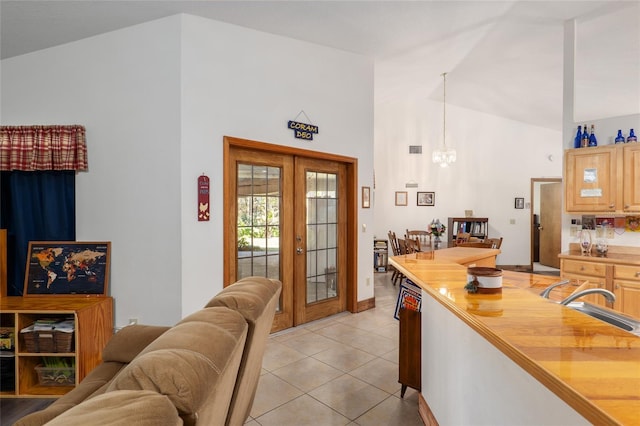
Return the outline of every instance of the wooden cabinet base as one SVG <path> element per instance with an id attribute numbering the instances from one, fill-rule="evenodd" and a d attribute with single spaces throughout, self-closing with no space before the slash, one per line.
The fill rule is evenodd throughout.
<path id="1" fill-rule="evenodd" d="M 43 386 L 35 368 L 41 364 L 43 358 L 63 358 L 75 366 L 74 379 L 70 379 L 70 383 L 79 383 L 101 360 L 102 351 L 113 334 L 113 299 L 109 297 L 89 297 L 51 296 L 53 297 L 5 297 L 0 302 L 0 325 L 4 328 L 12 328 L 14 334 L 15 386 L 13 391 L 0 391 L 0 397 L 59 397 L 75 387 L 57 384 L 50 386 Z M 39 318 L 61 319 L 74 318 L 74 332 L 73 343 L 69 348 L 70 352 L 34 352 L 39 349 L 28 349 L 24 336 L 19 332 Z"/>

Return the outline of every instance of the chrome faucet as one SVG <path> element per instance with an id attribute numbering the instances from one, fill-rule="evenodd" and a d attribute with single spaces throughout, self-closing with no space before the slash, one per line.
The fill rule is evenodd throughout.
<path id="1" fill-rule="evenodd" d="M 569 280 L 563 280 L 552 284 L 543 290 L 540 294 L 540 296 L 541 296 L 548 299 L 552 290 L 557 287 L 566 284 L 570 282 Z"/>
<path id="2" fill-rule="evenodd" d="M 592 288 L 590 289 L 586 289 L 572 294 L 560 302 L 560 304 L 567 305 L 571 302 L 577 299 L 586 295 L 593 294 L 600 294 L 604 296 L 609 303 L 614 303 L 616 299 L 615 295 L 610 291 L 605 289 L 597 288 Z"/>

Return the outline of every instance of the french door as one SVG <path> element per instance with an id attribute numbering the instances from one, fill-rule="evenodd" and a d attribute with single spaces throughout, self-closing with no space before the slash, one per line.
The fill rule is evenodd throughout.
<path id="1" fill-rule="evenodd" d="M 356 272 L 348 268 L 350 247 L 348 225 L 349 188 L 348 165 L 331 159 L 311 158 L 293 153 L 274 152 L 231 145 L 226 149 L 225 169 L 225 285 L 247 276 L 262 276 L 278 279 L 284 284 L 272 331 L 284 329 L 347 310 L 348 293 L 356 290 L 347 288 L 347 278 Z"/>
<path id="2" fill-rule="evenodd" d="M 346 271 L 346 200 L 345 165 L 336 162 L 303 158 L 295 158 L 295 217 L 294 221 L 296 253 L 294 264 L 294 289 L 295 319 L 296 325 L 328 316 L 346 310 L 346 281 L 344 271 Z"/>

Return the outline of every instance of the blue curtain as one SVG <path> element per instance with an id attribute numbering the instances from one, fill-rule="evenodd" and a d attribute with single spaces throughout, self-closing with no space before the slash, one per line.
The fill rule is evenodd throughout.
<path id="1" fill-rule="evenodd" d="M 29 241 L 75 241 L 75 171 L 2 171 L 0 177 L 0 227 L 7 229 L 8 249 L 8 275 L 7 292 L 9 296 L 18 296 L 23 294 L 24 279 Z"/>

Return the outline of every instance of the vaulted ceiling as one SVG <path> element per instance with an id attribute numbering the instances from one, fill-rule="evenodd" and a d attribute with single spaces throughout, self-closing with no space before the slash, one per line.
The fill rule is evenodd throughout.
<path id="1" fill-rule="evenodd" d="M 442 98 L 441 73 L 447 70 L 447 102 L 539 126 L 558 130 L 562 128 L 563 27 L 565 20 L 625 6 L 626 1 L 477 1 L 145 1 L 0 1 L 0 52 L 3 59 L 9 58 L 179 13 L 186 13 L 369 56 L 375 60 L 375 98 L 377 103 L 417 97 Z"/>

